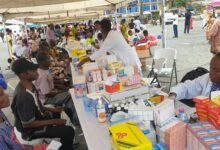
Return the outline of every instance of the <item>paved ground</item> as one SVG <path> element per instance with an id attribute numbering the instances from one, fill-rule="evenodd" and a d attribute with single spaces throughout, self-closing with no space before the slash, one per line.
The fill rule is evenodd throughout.
<path id="1" fill-rule="evenodd" d="M 178 51 L 177 57 L 177 68 L 178 78 L 180 81 L 184 74 L 193 69 L 199 66 L 200 66 L 204 67 L 208 69 L 209 67 L 209 63 L 212 56 L 209 51 L 210 47 L 207 41 L 206 41 L 204 32 L 202 29 L 202 21 L 194 21 L 193 30 L 190 31 L 190 34 L 183 34 L 183 22 L 180 22 L 178 27 L 179 29 L 179 38 L 172 38 L 173 36 L 172 25 L 168 25 L 166 26 L 167 40 L 167 47 L 174 48 Z M 15 86 L 17 82 L 17 77 L 10 71 L 5 69 L 7 66 L 7 61 L 8 55 L 7 48 L 5 44 L 0 43 L 0 66 L 2 69 L 4 74 L 7 81 L 10 85 Z M 158 24 L 158 26 L 147 26 L 148 31 L 153 34 L 157 36 L 157 35 L 161 35 L 161 28 Z M 79 137 L 77 135 L 77 141 L 81 142 L 83 146 L 79 149 L 85 150 L 87 149 L 85 145 L 84 144 L 84 140 L 83 136 Z M 13 117 L 11 113 L 10 109 L 6 109 L 4 110 L 11 121 L 12 123 L 13 121 Z M 10 88 L 9 87 L 8 92 L 11 97 L 12 94 L 12 89 Z M 148 61 L 149 65 L 151 63 L 151 59 L 149 59 Z M 78 134 L 82 130 L 77 130 Z M 162 45 L 160 45 L 156 48 L 158 48 Z"/>
<path id="2" fill-rule="evenodd" d="M 212 54 L 210 54 L 210 46 L 205 38 L 205 35 L 203 30 L 202 29 L 202 21 L 194 21 L 193 24 L 193 29 L 192 31 L 191 29 L 189 34 L 185 34 L 183 33 L 184 27 L 183 22 L 180 22 L 178 27 L 179 33 L 179 38 L 173 38 L 173 36 L 172 25 L 168 25 L 166 26 L 167 32 L 166 30 L 167 40 L 167 47 L 170 48 L 175 48 L 177 51 L 177 68 L 179 79 L 181 79 L 184 74 L 190 70 L 198 66 L 202 66 L 208 68 L 210 60 L 212 56 Z M 148 28 L 149 32 L 155 35 L 160 35 L 161 33 L 161 29 L 157 26 L 152 27 L 152 26 Z"/>

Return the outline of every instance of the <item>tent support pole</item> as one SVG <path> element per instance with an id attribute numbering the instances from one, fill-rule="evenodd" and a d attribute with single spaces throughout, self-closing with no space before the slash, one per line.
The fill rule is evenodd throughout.
<path id="1" fill-rule="evenodd" d="M 27 24 L 26 18 L 24 18 L 24 22 L 25 28 L 26 39 L 28 39 L 28 35 Z"/>
<path id="2" fill-rule="evenodd" d="M 12 52 L 10 50 L 8 39 L 6 29 L 5 23 L 6 25 L 6 19 L 4 15 L 2 15 L 3 31 L 4 31 L 4 38 L 7 44 L 7 47 L 9 58 L 12 58 Z"/>
<path id="3" fill-rule="evenodd" d="M 166 35 L 165 20 L 165 0 L 162 0 L 162 11 L 161 15 L 162 23 L 162 48 L 166 48 Z"/>

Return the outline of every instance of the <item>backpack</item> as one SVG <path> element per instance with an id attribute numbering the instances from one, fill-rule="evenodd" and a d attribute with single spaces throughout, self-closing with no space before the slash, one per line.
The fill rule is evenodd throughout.
<path id="1" fill-rule="evenodd" d="M 198 77 L 203 75 L 209 72 L 208 70 L 202 67 L 199 67 L 195 69 L 185 74 L 185 75 L 180 82 L 185 82 L 187 80 L 193 80 Z"/>

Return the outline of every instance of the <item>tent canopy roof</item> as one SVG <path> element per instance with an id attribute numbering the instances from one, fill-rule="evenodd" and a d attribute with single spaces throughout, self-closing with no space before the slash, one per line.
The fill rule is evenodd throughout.
<path id="1" fill-rule="evenodd" d="M 101 14 L 100 13 L 107 9 L 111 9 L 116 6 L 114 5 L 121 2 L 123 0 L 36 0 L 15 0 L 17 1 L 0 0 L 0 14 L 2 14 L 7 18 L 9 19 L 14 18 L 32 18 L 30 17 L 37 18 L 49 18 L 50 14 L 52 17 L 59 16 L 65 16 L 66 13 L 66 17 L 70 17 L 80 13 L 86 14 L 94 13 L 94 11 L 97 11 L 97 14 Z"/>
<path id="2" fill-rule="evenodd" d="M 74 2 L 79 1 L 84 1 L 82 0 L 36 0 L 38 1 L 34 0 L 10 0 L 12 1 L 6 0 L 0 0 L 0 8 L 7 8 L 5 9 L 12 8 L 28 7 L 41 6 L 46 5 L 61 4 Z"/>

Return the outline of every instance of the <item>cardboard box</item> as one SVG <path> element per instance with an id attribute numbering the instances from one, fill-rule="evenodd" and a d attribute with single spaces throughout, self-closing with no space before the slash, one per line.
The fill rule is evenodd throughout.
<path id="1" fill-rule="evenodd" d="M 153 108 L 151 107 L 141 106 L 137 106 L 133 105 L 135 106 L 130 106 L 128 110 L 128 114 L 132 116 L 134 116 L 134 117 L 136 121 L 149 121 L 153 120 Z"/>
<path id="2" fill-rule="evenodd" d="M 142 51 L 143 50 L 149 49 L 149 45 L 146 43 L 141 43 L 143 44 L 139 44 L 135 46 L 136 50 Z"/>
<path id="3" fill-rule="evenodd" d="M 99 91 L 103 91 L 104 89 L 104 82 L 100 81 L 102 82 L 95 82 L 97 83 L 92 82 L 88 82 L 87 85 L 88 89 L 88 93 L 98 92 Z"/>
<path id="4" fill-rule="evenodd" d="M 139 58 L 146 58 L 150 57 L 150 50 L 148 49 L 144 49 L 146 50 L 136 50 L 137 54 Z"/>
<path id="5" fill-rule="evenodd" d="M 74 76 L 72 79 L 73 85 L 81 84 L 85 84 L 86 82 L 86 77 L 83 75 L 79 76 Z"/>
<path id="6" fill-rule="evenodd" d="M 168 146 L 169 150 L 185 150 L 186 146 L 186 123 L 180 122 L 176 124 L 165 131 L 165 142 Z"/>
<path id="7" fill-rule="evenodd" d="M 187 149 L 190 150 L 207 150 L 207 149 L 211 150 L 215 148 L 218 149 L 220 145 L 219 144 L 219 139 L 220 133 L 217 131 L 216 130 L 214 126 L 207 122 L 198 122 L 200 123 L 193 124 L 189 124 L 187 127 Z"/>
<path id="8" fill-rule="evenodd" d="M 87 76 L 88 76 L 89 72 L 89 71 L 93 70 L 97 70 L 98 68 L 98 67 L 97 63 L 87 63 L 83 65 L 83 74 Z"/>
<path id="9" fill-rule="evenodd" d="M 85 84 L 76 84 L 74 85 L 73 85 L 76 99 L 77 98 L 81 98 L 83 96 L 87 95 L 87 85 Z"/>
<path id="10" fill-rule="evenodd" d="M 142 86 L 140 87 L 134 88 L 127 90 L 120 91 L 115 93 L 111 93 L 105 92 L 104 94 L 107 99 L 112 102 L 114 101 L 121 100 L 127 98 L 132 97 L 136 96 L 135 97 L 142 95 L 144 95 L 146 99 L 147 98 L 149 97 L 148 93 L 149 95 L 149 87 L 147 86 Z"/>
<path id="11" fill-rule="evenodd" d="M 155 124 L 159 126 L 163 126 L 164 122 L 165 123 L 170 119 L 174 117 L 175 117 L 175 113 L 174 102 L 173 100 L 165 100 L 161 102 L 161 103 L 154 107 L 154 118 Z"/>

